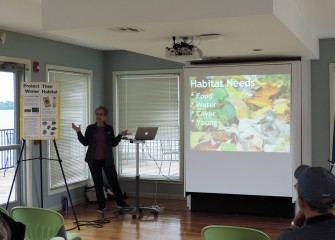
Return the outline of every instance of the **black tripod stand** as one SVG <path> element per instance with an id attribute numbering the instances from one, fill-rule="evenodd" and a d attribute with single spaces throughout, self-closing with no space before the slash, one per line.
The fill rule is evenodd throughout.
<path id="1" fill-rule="evenodd" d="M 40 161 L 40 173 L 41 193 L 41 206 L 43 209 L 43 189 L 42 168 L 42 161 L 43 159 L 48 160 L 55 160 L 59 162 L 60 167 L 64 180 L 71 206 L 76 222 L 76 224 L 79 231 L 80 229 L 75 211 L 73 206 L 72 201 L 71 195 L 68 187 L 64 172 L 62 165 L 62 161 L 60 158 L 55 138 L 53 141 L 55 149 L 57 155 L 57 159 L 42 158 L 42 141 L 40 141 L 40 147 L 39 152 L 40 150 L 40 156 L 37 158 L 28 159 L 22 160 L 22 156 L 26 141 L 27 140 L 23 139 L 23 143 L 20 151 L 18 161 L 17 159 L 17 164 L 13 180 L 8 198 L 6 206 L 6 209 L 8 209 L 10 199 L 13 188 L 18 170 L 21 162 L 24 161 L 34 160 L 39 159 Z"/>

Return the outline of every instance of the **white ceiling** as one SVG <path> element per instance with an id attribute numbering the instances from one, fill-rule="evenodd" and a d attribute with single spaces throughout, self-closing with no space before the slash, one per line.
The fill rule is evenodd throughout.
<path id="1" fill-rule="evenodd" d="M 319 51 L 318 40 L 322 38 L 335 38 L 335 0 L 185 0 L 49 0 L 0 0 L 0 29 L 21 33 L 101 50 L 108 50 L 123 49 L 165 59 L 165 47 L 172 47 L 172 36 L 180 37 L 185 36 L 198 36 L 204 34 L 223 34 L 223 40 L 207 41 L 194 37 L 193 44 L 202 50 L 205 59 L 226 59 L 284 57 L 292 57 L 301 56 L 305 58 L 315 59 L 319 58 Z M 110 30 L 117 27 L 130 27 L 144 30 L 140 32 L 122 32 Z M 259 48 L 263 51 L 252 51 Z"/>

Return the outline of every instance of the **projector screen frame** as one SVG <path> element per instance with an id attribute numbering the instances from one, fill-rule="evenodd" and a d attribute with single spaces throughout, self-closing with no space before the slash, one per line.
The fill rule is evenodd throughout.
<path id="1" fill-rule="evenodd" d="M 294 169 L 301 164 L 301 90 L 302 79 L 301 68 L 301 61 L 282 61 L 278 62 L 264 62 L 248 63 L 204 65 L 188 66 L 184 68 L 184 99 L 185 113 L 184 118 L 185 132 L 184 136 L 185 160 L 185 171 L 184 175 L 185 185 L 185 194 L 193 193 L 211 193 L 228 194 L 251 195 L 266 196 L 291 197 L 293 203 L 296 198 L 296 193 L 293 186 L 295 182 L 293 175 Z M 276 69 L 283 65 L 290 68 L 291 78 L 291 111 L 294 115 L 291 120 L 292 122 L 290 151 L 287 158 L 286 162 L 275 157 L 270 160 L 265 159 L 272 156 L 270 153 L 262 153 L 267 157 L 257 161 L 256 165 L 248 165 L 247 159 L 249 159 L 253 153 L 247 152 L 238 153 L 242 156 L 238 162 L 231 162 L 235 152 L 224 152 L 224 158 L 222 152 L 213 151 L 209 152 L 197 151 L 195 155 L 191 153 L 190 143 L 190 93 L 189 76 L 194 75 L 191 71 L 195 70 L 208 73 L 209 70 L 228 72 L 228 74 L 221 73 L 221 76 L 232 75 L 231 70 L 239 68 L 248 71 L 255 68 L 251 74 L 258 74 L 259 67 L 272 68 Z M 215 166 L 211 168 L 202 163 L 208 161 Z M 212 76 L 219 76 L 214 74 L 207 74 Z M 270 73 L 266 70 L 263 74 Z M 204 76 L 206 74 L 200 73 Z"/>

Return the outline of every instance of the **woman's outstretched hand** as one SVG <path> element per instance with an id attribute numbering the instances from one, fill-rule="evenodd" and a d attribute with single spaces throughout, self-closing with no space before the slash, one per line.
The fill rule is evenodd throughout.
<path id="1" fill-rule="evenodd" d="M 80 124 L 79 126 L 77 126 L 73 123 L 72 122 L 72 127 L 76 132 L 80 132 L 81 130 Z"/>
<path id="2" fill-rule="evenodd" d="M 123 136 L 127 135 L 128 134 L 128 130 L 124 130 L 119 133 L 119 134 Z"/>

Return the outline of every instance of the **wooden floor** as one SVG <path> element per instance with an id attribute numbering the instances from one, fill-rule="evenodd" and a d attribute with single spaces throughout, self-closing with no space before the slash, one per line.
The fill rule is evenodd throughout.
<path id="1" fill-rule="evenodd" d="M 65 228 L 70 231 L 79 232 L 83 240 L 91 239 L 108 240 L 112 239 L 139 240 L 201 240 L 201 229 L 208 225 L 231 225 L 254 228 L 261 230 L 268 234 L 271 240 L 275 240 L 279 233 L 290 225 L 291 219 L 236 215 L 231 214 L 196 212 L 191 212 L 187 207 L 186 200 L 179 200 L 163 199 L 155 201 L 154 199 L 143 198 L 140 202 L 142 206 L 159 206 L 163 211 L 156 216 L 150 211 L 144 209 L 141 214 L 137 214 L 134 220 L 131 213 L 115 213 L 116 209 L 114 201 L 109 201 L 107 210 L 103 218 L 101 213 L 96 212 L 96 203 L 86 203 L 75 206 L 74 208 L 80 230 L 78 230 L 76 221 L 71 208 L 67 216 L 63 213 L 65 220 Z M 131 198 L 127 199 L 128 204 L 134 204 L 136 199 Z"/>

